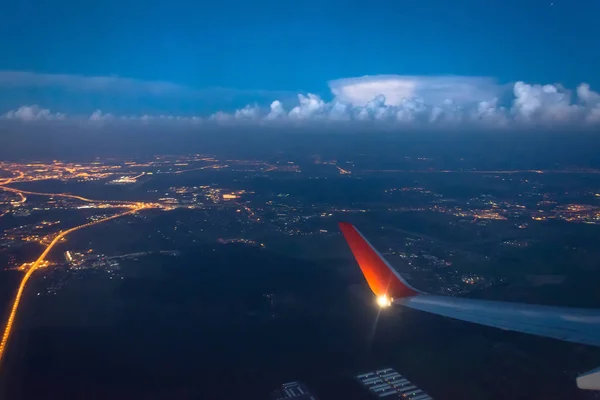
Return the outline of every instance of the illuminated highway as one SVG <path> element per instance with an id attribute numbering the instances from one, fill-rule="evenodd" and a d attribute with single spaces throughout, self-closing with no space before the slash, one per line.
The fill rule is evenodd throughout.
<path id="1" fill-rule="evenodd" d="M 0 343 L 0 363 L 1 363 L 6 347 L 7 343 L 12 331 L 13 326 L 25 288 L 30 278 L 34 271 L 46 265 L 45 258 L 58 242 L 67 235 L 77 230 L 118 218 L 131 214 L 149 207 L 145 205 L 139 205 L 128 211 L 117 214 L 106 218 L 91 222 L 71 228 L 65 231 L 60 232 L 45 249 L 35 262 L 31 264 L 22 279 L 18 289 L 8 318 L 5 327 L 1 342 Z"/>
<path id="2" fill-rule="evenodd" d="M 70 233 L 80 229 L 101 223 L 133 213 L 146 208 L 161 207 L 159 204 L 153 204 L 138 202 L 103 200 L 95 200 L 76 195 L 60 193 L 51 193 L 35 192 L 12 188 L 5 185 L 23 177 L 23 173 L 19 172 L 19 176 L 8 179 L 0 184 L 0 189 L 6 191 L 18 194 L 22 198 L 17 203 L 22 203 L 26 201 L 24 194 L 42 196 L 67 198 L 81 201 L 89 203 L 102 203 L 117 204 L 124 207 L 130 207 L 133 209 L 115 215 L 75 227 L 69 229 L 58 233 L 54 238 L 46 247 L 44 251 L 35 262 L 23 264 L 20 269 L 26 271 L 22 279 L 14 299 L 10 313 L 6 323 L 0 346 L 0 366 L 9 339 L 11 334 L 14 321 L 16 317 L 24 290 L 30 278 L 34 271 L 40 268 L 46 267 L 48 263 L 45 259 L 54 246 L 63 238 Z"/>
<path id="3" fill-rule="evenodd" d="M 17 194 L 19 195 L 21 199 L 15 203 L 21 204 L 25 202 L 27 198 L 26 198 L 22 192 L 18 192 Z"/>
<path id="4" fill-rule="evenodd" d="M 350 175 L 351 173 L 350 171 L 342 168 L 337 165 L 335 165 L 341 175 Z"/>
<path id="5" fill-rule="evenodd" d="M 96 200 L 90 199 L 75 195 L 59 193 L 51 193 L 35 192 L 18 189 L 13 188 L 0 185 L 0 189 L 3 190 L 15 193 L 43 196 L 68 198 L 78 200 L 85 202 L 92 203 L 129 204 L 135 204 L 135 202 L 125 201 L 103 200 Z"/>
<path id="6" fill-rule="evenodd" d="M 0 181 L 0 185 L 5 185 L 10 183 L 14 181 L 15 180 L 22 179 L 25 175 L 22 171 L 18 171 L 18 176 L 13 177 L 11 178 L 7 178 L 5 181 L 1 182 Z"/>
<path id="7" fill-rule="evenodd" d="M 228 167 L 228 165 L 223 165 L 216 164 L 212 165 L 209 165 L 201 167 L 183 170 L 176 171 L 172 172 L 164 172 L 167 173 L 171 173 L 178 174 L 195 171 L 207 169 L 220 169 Z"/>
<path id="8" fill-rule="evenodd" d="M 145 172 L 141 172 L 141 173 L 137 175 L 130 178 L 130 179 L 135 180 L 136 180 L 145 175 Z"/>

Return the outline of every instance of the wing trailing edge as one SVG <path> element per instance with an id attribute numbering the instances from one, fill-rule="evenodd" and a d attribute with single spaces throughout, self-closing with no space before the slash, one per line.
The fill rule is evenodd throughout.
<path id="1" fill-rule="evenodd" d="M 378 298 L 384 296 L 390 299 L 396 299 L 413 296 L 420 294 L 421 292 L 409 285 L 391 266 L 383 257 L 371 244 L 352 224 L 345 222 L 340 222 L 339 226 L 361 270 L 371 290 Z"/>
<path id="2" fill-rule="evenodd" d="M 408 284 L 356 228 L 349 223 L 341 222 L 339 226 L 370 288 L 377 297 L 379 306 L 398 305 L 455 319 L 492 327 L 556 339 L 573 343 L 600 347 L 600 310 L 529 304 L 432 295 L 421 292 Z M 600 390 L 600 370 L 596 370 L 578 377 L 579 388 Z M 384 301 L 380 302 L 380 296 Z"/>
<path id="3" fill-rule="evenodd" d="M 600 346 L 600 310 L 552 306 L 511 302 L 431 295 L 422 296 L 400 299 L 393 303 L 406 307 L 435 314 L 446 317 L 488 326 L 505 330 L 531 334 L 569 342 L 593 346 Z"/>

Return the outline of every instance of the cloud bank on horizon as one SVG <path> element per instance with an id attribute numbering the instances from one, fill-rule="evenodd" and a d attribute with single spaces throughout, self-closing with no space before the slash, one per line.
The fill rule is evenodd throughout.
<path id="1" fill-rule="evenodd" d="M 171 121 L 191 123 L 234 124 L 263 124 L 317 122 L 339 122 L 366 121 L 403 126 L 433 126 L 470 125 L 500 128 L 518 126 L 554 126 L 559 125 L 600 126 L 600 94 L 592 90 L 588 84 L 582 83 L 574 91 L 557 84 L 531 84 L 520 81 L 500 86 L 493 78 L 460 76 L 424 76 L 378 75 L 334 80 L 328 83 L 331 94 L 330 101 L 311 93 L 297 95 L 297 103 L 285 106 L 283 101 L 274 99 L 269 106 L 249 105 L 231 112 L 218 111 L 208 116 L 156 115 L 119 116 L 94 109 L 89 115 L 71 115 L 54 111 L 35 105 L 25 105 L 1 115 L 3 120 L 32 121 L 78 120 L 93 123 L 130 120 L 148 123 L 154 121 Z M 52 86 L 64 85 L 70 89 L 89 90 L 122 90 L 148 91 L 155 95 L 189 95 L 191 89 L 178 85 L 162 82 L 142 82 L 121 78 L 94 78 L 76 77 L 72 79 L 67 75 L 39 75 L 28 73 L 13 73 L 12 79 L 0 79 L 0 87 L 9 85 Z"/>

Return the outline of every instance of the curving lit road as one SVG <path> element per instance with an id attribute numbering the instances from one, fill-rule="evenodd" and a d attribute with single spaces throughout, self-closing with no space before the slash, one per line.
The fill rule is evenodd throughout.
<path id="1" fill-rule="evenodd" d="M 25 175 L 22 171 L 18 171 L 18 176 L 8 178 L 2 182 L 0 182 L 0 185 L 5 185 L 10 183 L 16 180 L 22 179 Z"/>
<path id="2" fill-rule="evenodd" d="M 27 191 L 25 190 L 8 187 L 0 184 L 0 190 L 9 191 L 9 192 L 33 195 L 53 197 L 59 197 L 68 198 L 90 203 L 98 203 L 121 204 L 136 204 L 135 202 L 127 201 L 105 200 L 96 200 L 87 198 L 80 196 L 68 194 L 58 193 L 48 193 Z"/>
<path id="3" fill-rule="evenodd" d="M 67 235 L 77 230 L 101 223 L 127 215 L 132 214 L 140 210 L 148 208 L 163 207 L 159 204 L 154 204 L 138 202 L 106 200 L 98 200 L 90 199 L 80 196 L 63 193 L 48 193 L 28 191 L 4 186 L 21 178 L 25 175 L 21 171 L 17 176 L 0 182 L 0 190 L 16 193 L 21 196 L 21 203 L 26 201 L 24 194 L 41 196 L 58 197 L 68 198 L 89 203 L 117 204 L 122 207 L 127 207 L 132 208 L 128 211 L 124 212 L 105 218 L 74 227 L 67 230 L 59 232 L 55 238 L 48 244 L 42 254 L 32 263 L 22 265 L 28 266 L 17 291 L 4 330 L 0 344 L 0 367 L 13 326 L 24 291 L 29 280 L 34 271 L 40 268 L 47 266 L 46 257 L 56 244 Z"/>
<path id="4" fill-rule="evenodd" d="M 150 207 L 143 205 L 136 205 L 133 209 L 106 218 L 91 222 L 71 228 L 65 231 L 60 232 L 45 249 L 35 262 L 31 264 L 31 265 L 23 277 L 15 297 L 4 331 L 0 345 L 0 365 L 9 339 L 12 331 L 14 321 L 16 317 L 24 290 L 31 276 L 35 270 L 43 266 L 45 258 L 56 244 L 67 235 L 77 230 L 118 218 L 127 215 L 132 214 L 142 209 Z M 70 196 L 72 197 L 79 198 L 78 196 Z M 20 191 L 26 193 L 28 192 Z"/>

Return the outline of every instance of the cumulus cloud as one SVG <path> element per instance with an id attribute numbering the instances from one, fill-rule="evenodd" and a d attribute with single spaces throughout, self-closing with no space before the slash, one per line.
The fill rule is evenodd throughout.
<path id="1" fill-rule="evenodd" d="M 48 120 L 61 120 L 65 119 L 66 115 L 59 113 L 53 113 L 48 109 L 41 108 L 37 105 L 31 105 L 29 106 L 22 106 L 15 110 L 8 111 L 7 113 L 2 116 L 4 119 L 25 121 Z"/>
<path id="2" fill-rule="evenodd" d="M 307 95 L 299 94 L 298 99 L 299 105 L 295 107 L 289 112 L 288 117 L 292 119 L 305 119 L 317 117 L 320 114 L 322 114 L 327 105 L 320 97 L 314 94 L 308 93 Z"/>
<path id="3" fill-rule="evenodd" d="M 96 110 L 90 115 L 89 120 L 92 121 L 102 121 L 111 120 L 114 118 L 112 114 L 108 113 L 104 113 L 100 110 Z"/>
<path id="4" fill-rule="evenodd" d="M 265 121 L 371 121 L 394 124 L 418 126 L 454 126 L 465 124 L 488 127 L 533 126 L 600 123 L 600 95 L 592 90 L 588 84 L 582 84 L 573 92 L 558 84 L 550 85 L 531 84 L 520 81 L 510 85 L 498 85 L 492 79 L 464 77 L 407 77 L 386 75 L 379 77 L 367 77 L 346 79 L 330 82 L 333 98 L 330 102 L 315 94 L 299 94 L 297 104 L 287 112 L 280 101 L 274 101 L 268 109 L 261 109 L 255 105 L 237 111 L 233 114 L 214 114 L 212 120 L 234 122 L 242 120 Z"/>
<path id="5" fill-rule="evenodd" d="M 212 114 L 209 118 L 209 120 L 213 121 L 222 122 L 230 121 L 234 120 L 234 116 L 231 114 L 221 111 L 217 111 L 216 113 Z"/>
<path id="6" fill-rule="evenodd" d="M 390 75 L 378 75 L 334 80 L 329 82 L 329 86 L 332 92 L 340 101 L 357 106 L 363 106 L 378 96 L 383 94 L 387 105 L 399 106 L 405 99 L 418 98 L 428 104 L 437 105 L 442 103 L 446 100 L 450 100 L 462 102 L 474 102 L 487 100 L 497 96 L 503 88 L 496 83 L 494 79 L 481 77 L 441 76 L 412 76 Z"/>
<path id="7" fill-rule="evenodd" d="M 295 103 L 276 100 L 262 107 L 257 104 L 248 105 L 232 112 L 218 111 L 206 118 L 168 115 L 150 115 L 119 117 L 97 110 L 83 119 L 91 121 L 139 121 L 146 123 L 161 121 L 167 122 L 196 123 L 207 121 L 216 124 L 276 124 L 286 123 L 301 124 L 317 122 L 373 122 L 397 126 L 418 127 L 445 127 L 470 126 L 490 128 L 553 126 L 600 126 L 600 95 L 584 82 L 573 91 L 556 84 L 532 84 L 520 81 L 510 85 L 498 85 L 492 79 L 475 77 L 409 77 L 385 75 L 330 81 L 332 96 L 327 100 L 315 94 L 298 94 Z M 35 106 L 26 106 L 6 114 L 3 118 L 27 121 L 43 119 L 65 119 L 64 114 L 53 114 L 49 111 Z"/>
<path id="8" fill-rule="evenodd" d="M 266 119 L 269 115 L 264 115 L 264 110 L 262 110 L 256 105 L 248 105 L 243 108 L 235 110 L 235 113 L 228 113 L 223 111 L 219 111 L 209 116 L 208 121 L 214 121 L 220 123 L 225 123 L 239 121 L 257 121 L 262 119 Z"/>
<path id="9" fill-rule="evenodd" d="M 600 94 L 597 93 L 591 90 L 589 85 L 584 83 L 580 85 L 577 89 L 577 95 L 580 100 L 590 111 L 585 116 L 585 120 L 590 123 L 596 123 L 600 124 Z"/>
<path id="10" fill-rule="evenodd" d="M 145 114 L 140 117 L 136 116 L 132 116 L 120 117 L 120 120 L 124 120 L 132 122 L 153 123 L 159 122 L 170 123 L 188 123 L 197 124 L 201 123 L 203 119 L 197 116 L 188 116 L 166 115 L 163 114 L 159 115 L 153 115 Z"/>
<path id="11" fill-rule="evenodd" d="M 117 123 L 122 121 L 139 122 L 147 123 L 150 122 L 173 122 L 192 123 L 196 124 L 202 122 L 203 118 L 196 116 L 158 115 L 150 115 L 146 114 L 139 116 L 116 116 L 110 113 L 106 113 L 100 110 L 96 110 L 88 116 L 73 115 L 69 115 L 61 113 L 54 113 L 37 105 L 23 106 L 15 110 L 11 110 L 0 116 L 0 120 L 9 120 L 25 122 L 26 123 L 36 121 L 60 121 L 83 122 L 95 123 L 104 122 L 112 122 Z"/>
<path id="12" fill-rule="evenodd" d="M 582 83 L 584 84 L 579 85 L 577 89 L 577 95 L 582 103 L 591 105 L 596 106 L 600 104 L 600 95 L 594 92 L 590 89 L 590 85 L 586 83 Z"/>
<path id="13" fill-rule="evenodd" d="M 247 120 L 255 120 L 260 118 L 260 109 L 256 106 L 252 106 L 248 105 L 242 109 L 236 110 L 236 111 L 233 117 L 236 119 Z"/>
<path id="14" fill-rule="evenodd" d="M 571 103 L 571 93 L 558 85 L 533 85 L 522 82 L 517 82 L 514 86 L 514 94 L 515 98 L 513 106 L 513 110 L 517 119 L 522 119 L 528 121 L 535 120 L 547 122 L 562 121 L 566 121 L 573 117 L 580 111 L 581 107 Z"/>
<path id="15" fill-rule="evenodd" d="M 270 110 L 266 117 L 265 116 L 266 120 L 276 120 L 285 117 L 287 114 L 281 102 L 277 100 L 276 100 L 272 102 L 270 106 Z"/>

